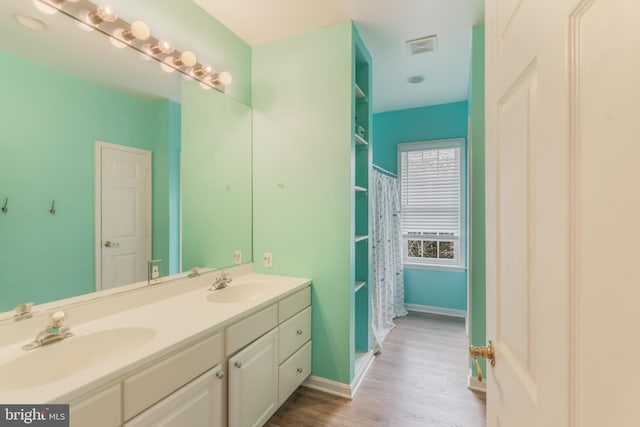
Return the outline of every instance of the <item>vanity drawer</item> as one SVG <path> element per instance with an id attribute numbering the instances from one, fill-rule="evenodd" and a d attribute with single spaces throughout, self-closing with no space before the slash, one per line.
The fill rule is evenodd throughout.
<path id="1" fill-rule="evenodd" d="M 278 323 L 282 323 L 311 304 L 311 288 L 306 286 L 306 288 L 284 299 L 278 303 Z"/>
<path id="2" fill-rule="evenodd" d="M 312 342 L 310 341 L 299 350 L 279 367 L 279 405 L 281 406 L 286 400 L 296 389 L 311 373 L 311 348 Z"/>
<path id="3" fill-rule="evenodd" d="M 172 393 L 193 379 L 222 361 L 223 357 L 222 340 L 221 334 L 216 334 L 187 349 L 180 352 L 124 380 L 123 387 L 124 420 L 128 420 L 168 395 Z"/>
<path id="4" fill-rule="evenodd" d="M 277 307 L 275 304 L 254 314 L 245 319 L 238 322 L 226 329 L 226 355 L 230 355 L 266 333 L 277 326 Z"/>
<path id="5" fill-rule="evenodd" d="M 308 307 L 279 326 L 279 363 L 281 363 L 311 338 L 311 307 Z"/>
<path id="6" fill-rule="evenodd" d="M 105 427 L 116 427 L 121 425 L 121 388 L 119 383 L 78 402 L 70 404 L 70 410 L 69 419 L 71 427 L 82 427 L 86 426 Z"/>

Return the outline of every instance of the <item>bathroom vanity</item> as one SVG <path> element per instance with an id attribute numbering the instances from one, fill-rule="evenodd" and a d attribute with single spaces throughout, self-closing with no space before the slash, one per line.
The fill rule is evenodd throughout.
<path id="1" fill-rule="evenodd" d="M 311 373 L 311 333 L 310 280 L 250 273 L 236 276 L 226 288 L 213 291 L 206 289 L 217 277 L 216 272 L 143 291 L 147 303 L 123 310 L 127 305 L 127 298 L 140 298 L 140 292 L 106 298 L 66 309 L 67 325 L 75 336 L 29 351 L 21 348 L 36 336 L 28 334 L 46 325 L 47 315 L 0 325 L 3 338 L 0 349 L 0 401 L 4 403 L 69 403 L 72 426 L 231 426 L 263 425 Z"/>

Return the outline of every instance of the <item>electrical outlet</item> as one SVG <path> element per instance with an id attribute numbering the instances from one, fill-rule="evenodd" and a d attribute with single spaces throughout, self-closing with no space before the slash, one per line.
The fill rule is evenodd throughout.
<path id="1" fill-rule="evenodd" d="M 242 262 L 242 253 L 240 250 L 236 250 L 234 253 L 234 261 L 236 265 L 241 264 Z"/>
<path id="2" fill-rule="evenodd" d="M 152 268 L 151 273 L 151 277 L 152 279 L 156 279 L 159 278 L 160 275 L 159 270 L 159 266 L 157 265 L 153 265 Z"/>
<path id="3" fill-rule="evenodd" d="M 270 253 L 264 253 L 264 266 L 270 268 L 273 266 L 272 261 L 272 254 Z"/>

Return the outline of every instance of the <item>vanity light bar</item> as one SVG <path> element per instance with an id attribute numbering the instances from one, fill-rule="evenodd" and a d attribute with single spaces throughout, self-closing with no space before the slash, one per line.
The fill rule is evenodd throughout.
<path id="1" fill-rule="evenodd" d="M 78 22 L 81 26 L 93 29 L 108 36 L 114 45 L 118 47 L 130 47 L 148 58 L 156 60 L 166 72 L 178 71 L 190 79 L 197 80 L 204 89 L 209 89 L 213 88 L 224 93 L 225 87 L 231 83 L 232 77 L 230 73 L 225 71 L 217 73 L 210 65 L 199 63 L 195 54 L 189 50 L 181 51 L 177 50 L 170 41 L 153 37 L 148 26 L 142 21 L 138 20 L 130 23 L 119 17 L 114 9 L 108 5 L 99 6 L 89 0 L 33 0 L 36 4 L 40 3 L 56 10 Z"/>

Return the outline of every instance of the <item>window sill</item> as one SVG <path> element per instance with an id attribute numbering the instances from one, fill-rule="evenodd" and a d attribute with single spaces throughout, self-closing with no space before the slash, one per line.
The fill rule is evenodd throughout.
<path id="1" fill-rule="evenodd" d="M 449 265 L 424 264 L 414 263 L 409 263 L 405 262 L 403 265 L 403 269 L 407 269 L 430 270 L 440 271 L 457 272 L 466 272 L 467 268 L 465 267 Z"/>

